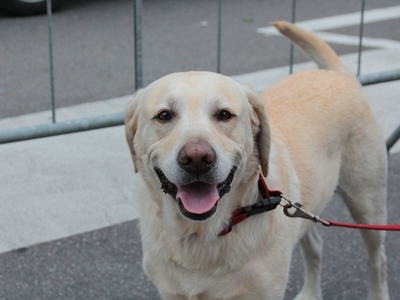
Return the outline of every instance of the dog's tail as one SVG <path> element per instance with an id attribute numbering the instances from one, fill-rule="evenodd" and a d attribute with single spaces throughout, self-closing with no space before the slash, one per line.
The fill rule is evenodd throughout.
<path id="1" fill-rule="evenodd" d="M 291 23 L 284 21 L 277 21 L 272 23 L 281 33 L 287 37 L 297 45 L 311 57 L 313 61 L 317 64 L 320 69 L 324 69 L 331 70 L 348 73 L 349 72 L 340 60 L 338 56 L 328 44 L 322 40 L 311 33 Z"/>

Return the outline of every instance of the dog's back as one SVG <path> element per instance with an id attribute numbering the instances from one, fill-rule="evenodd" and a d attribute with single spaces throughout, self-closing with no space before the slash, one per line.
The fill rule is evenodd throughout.
<path id="1" fill-rule="evenodd" d="M 310 33 L 292 24 L 282 21 L 273 23 L 281 33 L 289 38 L 310 56 L 317 64 L 320 70 L 311 70 L 290 76 L 272 87 L 262 94 L 271 123 L 271 134 L 279 136 L 288 146 L 291 158 L 301 183 L 302 200 L 306 207 L 315 212 L 321 211 L 335 190 L 341 195 L 356 222 L 386 224 L 386 196 L 387 156 L 383 133 L 361 90 L 361 86 L 355 77 L 351 75 L 334 51 L 322 40 Z M 381 232 L 361 231 L 369 254 L 371 270 L 369 299 L 389 299 L 386 277 L 386 260 L 383 242 L 386 233 Z M 320 254 L 318 249 L 322 246 L 317 231 L 313 229 L 303 237 L 301 244 L 308 265 L 314 265 L 313 269 L 306 270 L 306 277 L 319 279 L 318 268 L 314 268 Z M 318 282 L 309 283 L 302 288 L 300 299 L 310 299 L 310 295 L 315 295 L 321 293 Z M 329 191 L 318 189 L 319 186 L 329 187 Z"/>
<path id="2" fill-rule="evenodd" d="M 305 205 L 311 205 L 310 209 L 322 210 L 322 206 L 313 201 L 307 202 L 311 195 L 316 192 L 315 186 L 329 186 L 329 190 L 334 190 L 338 182 L 341 153 L 351 129 L 361 123 L 376 123 L 365 98 L 361 91 L 359 82 L 348 72 L 333 50 L 326 43 L 302 29 L 286 22 L 275 22 L 274 25 L 284 34 L 297 44 L 315 60 L 321 69 L 302 72 L 293 75 L 272 86 L 262 94 L 267 110 L 271 125 L 272 139 L 276 134 L 281 134 L 290 152 L 291 160 L 295 162 L 295 167 L 299 177 L 309 179 L 302 182 L 302 197 Z M 324 195 L 324 198 L 332 195 Z M 314 164 L 318 161 L 318 166 Z M 329 174 L 334 176 L 325 176 Z M 313 204 L 318 206 L 312 207 Z"/>

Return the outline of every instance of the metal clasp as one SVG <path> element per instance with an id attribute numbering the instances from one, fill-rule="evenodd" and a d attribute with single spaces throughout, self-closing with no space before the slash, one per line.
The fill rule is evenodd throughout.
<path id="1" fill-rule="evenodd" d="M 301 218 L 310 220 L 316 223 L 318 222 L 324 225 L 325 226 L 330 226 L 329 222 L 320 218 L 319 216 L 312 213 L 306 210 L 302 204 L 297 202 L 294 203 L 286 198 L 282 196 L 283 200 L 284 199 L 289 203 L 282 207 L 283 208 L 285 215 L 292 218 Z M 294 207 L 295 211 L 290 213 L 289 209 Z"/>

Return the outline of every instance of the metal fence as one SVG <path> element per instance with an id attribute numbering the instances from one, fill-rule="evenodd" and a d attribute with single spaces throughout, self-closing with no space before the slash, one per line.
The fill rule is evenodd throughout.
<path id="1" fill-rule="evenodd" d="M 6 130 L 0 130 L 0 144 L 71 133 L 91 130 L 122 125 L 124 124 L 124 112 L 60 122 L 56 122 L 56 111 L 54 85 L 52 33 L 52 17 L 51 0 L 47 0 L 48 37 L 49 55 L 52 117 L 52 123 Z M 134 55 L 135 69 L 135 90 L 140 89 L 143 83 L 142 52 L 142 0 L 133 0 L 134 37 L 135 49 Z M 365 0 L 361 0 L 361 13 L 359 39 L 357 77 L 361 84 L 363 86 L 398 80 L 400 80 L 400 69 L 364 75 L 360 75 L 362 52 L 362 46 L 364 23 Z M 221 24 L 222 14 L 222 0 L 217 0 L 218 7 L 217 61 L 216 72 L 221 73 L 221 40 L 222 28 Z M 400 123 L 397 128 L 389 137 L 386 142 L 388 151 L 400 138 Z M 295 23 L 296 19 L 296 0 L 292 0 L 292 22 Z M 290 51 L 290 75 L 293 70 L 293 58 L 294 48 L 292 43 Z"/>

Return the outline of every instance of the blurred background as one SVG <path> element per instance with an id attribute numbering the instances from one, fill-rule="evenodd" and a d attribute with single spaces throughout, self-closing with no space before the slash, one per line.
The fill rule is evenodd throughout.
<path id="1" fill-rule="evenodd" d="M 52 21 L 56 107 L 62 107 L 132 94 L 134 90 L 134 74 L 133 5 L 130 0 L 58 0 Z M 214 0 L 193 1 L 177 0 L 148 0 L 143 2 L 143 81 L 144 85 L 166 74 L 178 71 L 199 70 L 216 71 L 217 55 L 217 31 L 218 3 Z M 16 17 L 2 13 L 0 17 L 0 119 L 50 109 L 50 91 L 47 19 L 46 15 Z M 289 42 L 283 38 L 266 36 L 255 31 L 259 28 L 269 26 L 269 22 L 276 20 L 290 20 L 292 13 L 292 0 L 269 0 L 223 1 L 222 18 L 221 73 L 232 76 L 287 65 L 289 61 Z M 361 10 L 361 0 L 326 1 L 322 0 L 301 0 L 296 4 L 296 21 L 301 21 L 356 12 Z M 400 18 L 365 24 L 364 36 L 371 38 L 382 38 L 400 41 Z M 366 10 L 400 5 L 398 0 L 366 1 Z M 359 33 L 358 24 L 348 27 L 328 29 L 324 31 L 357 37 Z M 331 44 L 339 54 L 358 52 L 358 45 Z M 299 51 L 295 51 L 295 62 L 301 62 L 309 59 Z M 36 0 L 9 0 L 3 2 L 32 2 Z"/>

